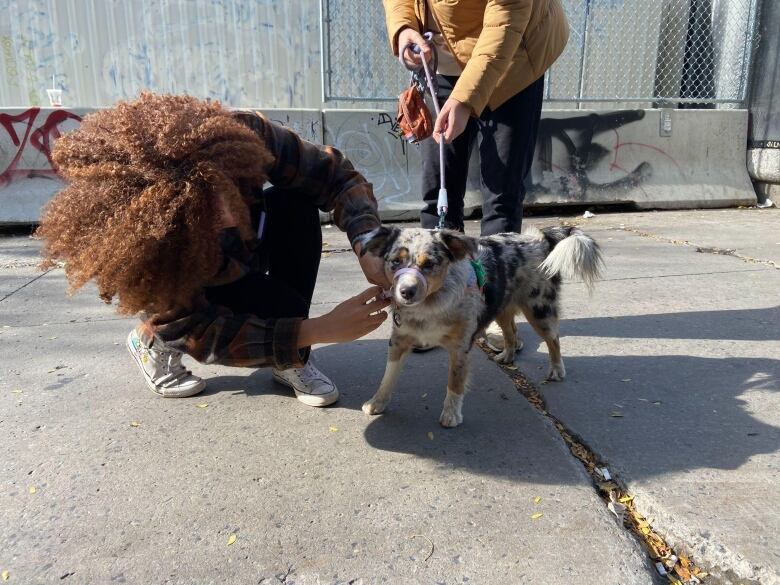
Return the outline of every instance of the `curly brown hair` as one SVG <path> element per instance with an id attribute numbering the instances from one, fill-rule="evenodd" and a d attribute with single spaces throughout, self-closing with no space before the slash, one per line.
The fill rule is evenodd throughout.
<path id="1" fill-rule="evenodd" d="M 138 98 L 86 116 L 79 128 L 61 137 L 54 146 L 53 161 L 68 184 L 46 207 L 37 235 L 44 240 L 43 267 L 63 259 L 71 293 L 94 278 L 104 302 L 117 297 L 120 313 L 161 313 L 187 304 L 220 267 L 219 234 L 225 207 L 245 236 L 250 228 L 249 212 L 241 193 L 264 184 L 271 157 L 261 139 L 217 102 L 207 102 L 186 96 L 158 95 L 146 92 Z"/>

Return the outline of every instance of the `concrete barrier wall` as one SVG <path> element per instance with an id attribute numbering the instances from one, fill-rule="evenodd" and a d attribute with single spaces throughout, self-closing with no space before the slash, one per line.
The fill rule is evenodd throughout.
<path id="1" fill-rule="evenodd" d="M 639 110 L 604 112 L 573 110 L 544 111 L 531 175 L 528 179 L 526 205 L 633 204 L 640 208 L 720 207 L 755 204 L 755 195 L 745 166 L 745 150 L 748 118 L 746 111 L 678 110 L 665 111 L 670 117 L 670 125 L 662 132 L 660 110 Z M 373 184 L 383 215 L 387 220 L 415 218 L 421 206 L 419 148 L 406 144 L 401 138 L 392 116 L 382 111 L 324 110 L 325 139 L 344 151 Z M 479 190 L 479 152 L 475 147 L 466 198 L 466 209 L 473 210 L 482 205 Z"/>
<path id="2" fill-rule="evenodd" d="M 63 133 L 76 128 L 81 118 L 94 109 L 40 108 L 23 108 L 0 109 L 0 224 L 33 223 L 38 221 L 42 207 L 63 185 L 52 168 L 51 152 L 54 141 Z M 321 143 L 323 139 L 322 116 L 320 110 L 305 110 L 265 109 L 265 113 L 271 120 L 291 128 L 309 142 Z"/>
<path id="3" fill-rule="evenodd" d="M 627 203 L 646 208 L 720 207 L 755 204 L 755 195 L 745 166 L 747 112 L 739 110 L 621 110 L 613 113 L 553 110 L 544 112 L 532 172 L 528 182 L 526 205 L 616 204 Z M 382 111 L 356 110 L 264 110 L 270 118 L 297 131 L 308 141 L 330 143 L 341 149 L 374 186 L 384 220 L 416 219 L 420 208 L 420 148 L 406 144 L 400 136 L 392 115 Z M 74 128 L 89 109 L 0 109 L 0 223 L 29 223 L 39 220 L 41 206 L 62 187 L 50 164 L 51 145 L 61 133 Z M 476 148 L 465 204 L 470 211 L 479 207 L 478 153 Z M 671 126 L 661 127 L 662 115 L 670 114 Z"/>

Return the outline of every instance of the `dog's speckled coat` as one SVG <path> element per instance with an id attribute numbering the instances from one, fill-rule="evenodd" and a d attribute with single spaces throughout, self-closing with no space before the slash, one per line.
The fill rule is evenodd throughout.
<path id="1" fill-rule="evenodd" d="M 448 351 L 450 360 L 448 386 L 440 421 L 444 427 L 454 427 L 462 422 L 462 406 L 468 375 L 468 355 L 474 341 L 490 322 L 495 320 L 502 329 L 505 347 L 495 358 L 499 363 L 512 363 L 518 343 L 515 317 L 520 311 L 547 344 L 551 364 L 547 379 L 560 381 L 565 375 L 558 336 L 560 287 L 562 278 L 582 278 L 590 287 L 599 276 L 603 265 L 599 247 L 593 239 L 575 227 L 552 227 L 520 234 L 510 233 L 476 239 L 450 230 L 436 231 L 382 227 L 365 236 L 363 253 L 370 253 L 384 258 L 387 275 L 393 282 L 394 320 L 385 375 L 376 394 L 362 406 L 369 415 L 383 412 L 389 401 L 406 356 L 414 346 L 441 345 Z M 469 285 L 474 279 L 471 259 L 479 260 L 485 268 L 486 282 L 482 292 Z M 426 284 L 412 271 L 395 278 L 395 273 L 405 267 L 416 268 L 424 277 Z"/>

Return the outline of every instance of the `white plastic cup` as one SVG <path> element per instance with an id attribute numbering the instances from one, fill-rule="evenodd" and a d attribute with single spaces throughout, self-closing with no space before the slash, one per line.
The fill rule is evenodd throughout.
<path id="1" fill-rule="evenodd" d="M 46 89 L 51 107 L 62 107 L 62 89 Z"/>

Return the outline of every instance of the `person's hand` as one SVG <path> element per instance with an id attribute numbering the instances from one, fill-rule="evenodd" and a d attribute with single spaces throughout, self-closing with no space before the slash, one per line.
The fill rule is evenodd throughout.
<path id="1" fill-rule="evenodd" d="M 361 256 L 362 243 L 358 242 L 355 246 L 355 252 L 358 257 L 359 263 L 367 281 L 372 284 L 380 286 L 385 290 L 391 287 L 391 283 L 387 277 L 385 270 L 385 264 L 384 259 L 367 253 Z"/>
<path id="2" fill-rule="evenodd" d="M 425 58 L 426 62 L 430 62 L 433 56 L 432 50 L 429 44 L 417 30 L 407 27 L 400 32 L 398 38 L 398 49 L 401 50 L 410 43 L 418 45 L 422 51 L 422 56 Z M 411 47 L 405 51 L 402 56 L 405 63 L 410 69 L 416 69 L 420 67 L 422 63 L 420 55 L 413 53 Z"/>
<path id="3" fill-rule="evenodd" d="M 448 144 L 464 132 L 471 113 L 469 107 L 454 99 L 449 98 L 442 107 L 439 114 L 436 119 L 434 127 L 433 136 L 438 144 L 442 139 Z"/>
<path id="4" fill-rule="evenodd" d="M 352 341 L 361 337 L 376 329 L 387 319 L 388 315 L 383 309 L 390 305 L 390 300 L 379 298 L 382 290 L 379 286 L 368 289 L 336 306 L 332 311 L 320 317 L 304 320 L 300 326 L 298 348 L 308 347 L 316 343 L 342 343 Z"/>

